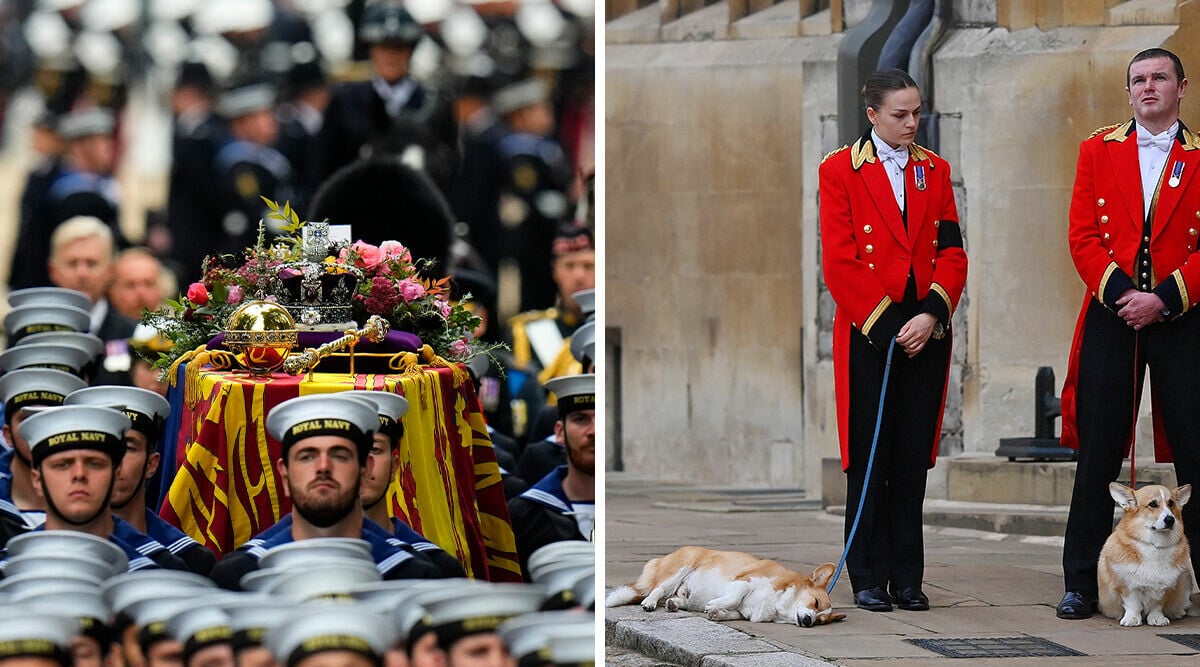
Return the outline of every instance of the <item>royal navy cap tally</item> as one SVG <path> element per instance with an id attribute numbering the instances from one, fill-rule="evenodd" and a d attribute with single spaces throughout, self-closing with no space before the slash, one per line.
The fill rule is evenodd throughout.
<path id="1" fill-rule="evenodd" d="M 358 559 L 332 558 L 319 563 L 314 562 L 301 569 L 286 569 L 273 579 L 261 591 L 282 598 L 297 601 L 323 599 L 352 600 L 349 590 L 361 584 L 380 581 L 382 576 L 373 562 Z"/>
<path id="2" fill-rule="evenodd" d="M 114 466 L 119 464 L 125 453 L 124 432 L 131 427 L 130 420 L 120 411 L 104 407 L 78 405 L 49 408 L 27 418 L 18 426 L 19 434 L 30 444 L 32 464 L 37 467 L 47 457 L 59 452 L 83 449 L 91 449 L 108 453 L 112 459 Z"/>
<path id="3" fill-rule="evenodd" d="M 25 368 L 49 368 L 71 373 L 75 375 L 82 375 L 83 368 L 93 361 L 94 357 L 86 350 L 75 346 L 48 343 L 26 344 L 21 344 L 11 347 L 0 354 L 0 370 L 8 372 Z"/>
<path id="4" fill-rule="evenodd" d="M 325 651 L 336 650 L 352 651 L 378 661 L 387 649 L 394 645 L 396 633 L 385 616 L 370 607 L 353 603 L 328 604 L 310 603 L 301 607 L 298 611 L 267 633 L 264 643 L 282 666 L 292 667 L 309 656 Z"/>
<path id="5" fill-rule="evenodd" d="M 496 92 L 492 97 L 491 106 L 494 112 L 499 115 L 504 115 L 532 105 L 547 101 L 550 93 L 548 86 L 542 80 L 535 78 L 530 78 L 507 85 Z"/>
<path id="6" fill-rule="evenodd" d="M 322 435 L 335 435 L 344 437 L 356 443 L 359 448 L 360 460 L 364 461 L 370 448 L 372 433 L 379 428 L 379 418 L 376 410 L 361 400 L 326 394 L 317 394 L 290 399 L 273 407 L 267 417 L 267 430 L 274 438 L 282 443 L 285 460 L 288 451 L 294 443 L 304 438 Z"/>
<path id="7" fill-rule="evenodd" d="M 463 590 L 460 595 L 433 600 L 417 598 L 429 612 L 431 624 L 438 637 L 439 645 L 445 650 L 462 637 L 473 634 L 493 632 L 504 621 L 514 616 L 539 610 L 546 597 L 546 591 L 540 586 L 521 584 L 495 584 L 484 588 Z"/>
<path id="8" fill-rule="evenodd" d="M 374 390 L 352 390 L 339 394 L 351 398 L 366 400 L 371 403 L 378 413 L 380 424 L 380 429 L 394 438 L 397 434 L 397 426 L 401 424 L 401 420 L 408 410 L 408 402 L 406 398 L 393 392 Z"/>
<path id="9" fill-rule="evenodd" d="M 21 657 L 39 657 L 51 659 L 64 665 L 71 665 L 70 640 L 81 630 L 78 621 L 72 617 L 17 608 L 13 608 L 14 614 L 10 617 L 5 617 L 0 625 L 0 660 Z"/>
<path id="10" fill-rule="evenodd" d="M 373 566 L 374 562 L 369 542 L 358 538 L 321 537 L 309 539 L 300 540 L 274 547 L 265 551 L 259 560 L 259 568 L 276 568 L 284 570 L 292 569 L 301 570 L 312 564 L 317 564 L 333 558 L 363 561 Z"/>
<path id="11" fill-rule="evenodd" d="M 57 130 L 59 135 L 64 139 L 70 141 L 96 135 L 111 135 L 115 127 L 115 119 L 111 111 L 97 107 L 71 112 L 60 119 Z"/>
<path id="12" fill-rule="evenodd" d="M 581 374 L 579 375 L 563 376 L 550 379 L 545 384 L 545 388 L 556 395 L 559 415 L 564 416 L 572 412 L 595 409 L 595 374 Z"/>
<path id="13" fill-rule="evenodd" d="M 19 556 L 30 555 L 59 556 L 66 554 L 91 557 L 107 563 L 114 575 L 126 572 L 128 565 L 128 558 L 120 547 L 106 539 L 82 532 L 69 530 L 56 530 L 52 531 L 37 531 L 21 534 L 10 539 L 5 547 L 10 561 Z"/>
<path id="14" fill-rule="evenodd" d="M 594 314 L 595 310 L 595 289 L 587 289 L 574 292 L 571 297 L 579 306 L 583 315 L 586 318 Z"/>
<path id="15" fill-rule="evenodd" d="M 131 428 L 146 435 L 152 446 L 161 435 L 170 410 L 170 405 L 164 397 L 150 390 L 128 386 L 97 386 L 78 390 L 68 395 L 64 401 L 64 406 L 85 405 L 107 407 L 121 411 L 131 422 Z"/>
<path id="16" fill-rule="evenodd" d="M 96 359 L 104 354 L 104 341 L 93 334 L 71 331 L 52 331 L 29 334 L 23 337 L 15 344 L 19 346 L 30 344 L 54 344 L 65 345 L 79 348 L 88 352 L 92 359 Z"/>
<path id="17" fill-rule="evenodd" d="M 138 640 L 142 647 L 148 647 L 157 642 L 171 638 L 166 629 L 166 621 L 177 613 L 193 608 L 196 604 L 195 598 L 171 596 L 169 597 L 156 597 L 139 600 L 129 605 L 123 612 L 126 616 L 131 617 L 139 628 L 138 635 Z"/>
<path id="18" fill-rule="evenodd" d="M 235 88 L 221 95 L 215 107 L 216 113 L 225 118 L 232 119 L 247 115 L 254 112 L 273 109 L 276 99 L 276 90 L 268 84 L 260 83 Z"/>
<path id="19" fill-rule="evenodd" d="M 36 573 L 43 574 L 50 568 L 60 571 L 70 570 L 84 574 L 91 578 L 104 579 L 114 575 L 114 564 L 101 559 L 81 553 L 60 553 L 56 554 L 38 553 L 10 557 L 0 564 L 0 571 L 4 571 L 5 577 Z"/>
<path id="20" fill-rule="evenodd" d="M 66 331 L 85 332 L 89 329 L 91 320 L 90 311 L 67 305 L 54 305 L 28 304 L 12 308 L 4 319 L 4 328 L 8 335 L 10 344 L 14 344 L 26 335 L 49 331 Z"/>
<path id="21" fill-rule="evenodd" d="M 4 404 L 6 418 L 10 421 L 20 409 L 30 406 L 60 406 L 69 394 L 85 387 L 86 383 L 80 378 L 69 373 L 51 369 L 30 368 L 9 372 L 0 377 L 0 399 Z"/>
<path id="22" fill-rule="evenodd" d="M 90 311 L 93 305 L 89 296 L 82 292 L 72 289 L 57 287 L 32 287 L 11 292 L 8 297 L 8 302 L 11 307 L 15 308 L 27 305 L 62 305 L 74 307 L 86 311 Z"/>
<path id="23" fill-rule="evenodd" d="M 595 321 L 588 321 L 583 324 L 572 333 L 570 340 L 570 348 L 573 358 L 581 363 L 594 361 L 595 325 Z"/>
<path id="24" fill-rule="evenodd" d="M 167 635 L 182 643 L 184 647 L 183 652 L 185 665 L 196 652 L 205 648 L 222 643 L 232 643 L 233 633 L 230 617 L 226 611 L 217 605 L 216 600 L 208 600 L 181 610 L 166 618 L 164 628 Z"/>
<path id="25" fill-rule="evenodd" d="M 176 597 L 193 599 L 198 595 L 215 591 L 217 587 L 212 580 L 198 574 L 182 570 L 154 569 L 116 575 L 108 579 L 101 587 L 101 594 L 115 613 L 123 613 L 133 604 L 140 601 L 157 597 Z"/>

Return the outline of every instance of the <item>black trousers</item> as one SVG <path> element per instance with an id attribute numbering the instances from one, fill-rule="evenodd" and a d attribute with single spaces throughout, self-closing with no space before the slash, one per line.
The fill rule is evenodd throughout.
<path id="1" fill-rule="evenodd" d="M 1064 544 L 1063 561 L 1065 589 L 1096 593 L 1098 556 L 1113 527 L 1114 502 L 1108 491 L 1108 484 L 1117 479 L 1135 418 L 1135 396 L 1139 394 L 1148 368 L 1155 407 L 1172 452 L 1179 485 L 1200 483 L 1200 391 L 1197 387 L 1197 372 L 1200 368 L 1200 313 L 1193 310 L 1171 321 L 1155 323 L 1135 333 L 1120 317 L 1092 299 L 1085 317 L 1084 332 L 1078 362 L 1077 395 L 1078 462 Z M 1200 502 L 1191 502 L 1183 507 L 1184 530 L 1190 544 L 1200 544 Z M 1200 569 L 1200 554 L 1193 549 L 1193 565 Z"/>
<path id="2" fill-rule="evenodd" d="M 920 587 L 923 575 L 922 507 L 931 452 L 942 407 L 942 399 L 951 349 L 951 336 L 938 340 L 931 338 L 917 357 L 909 359 L 903 348 L 896 344 L 870 484 L 857 531 L 847 558 L 847 568 L 853 591 L 891 584 L 893 588 Z M 878 408 L 887 354 L 873 347 L 857 329 L 852 329 L 849 351 L 850 393 L 850 431 L 848 440 L 850 464 L 847 474 L 847 502 L 845 534 L 848 539 L 862 492 Z M 909 318 L 920 312 L 915 299 L 908 299 L 901 305 Z"/>

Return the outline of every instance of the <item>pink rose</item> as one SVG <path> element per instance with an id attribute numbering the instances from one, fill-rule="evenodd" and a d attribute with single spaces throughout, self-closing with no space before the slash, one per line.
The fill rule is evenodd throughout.
<path id="1" fill-rule="evenodd" d="M 386 258 L 393 260 L 398 260 L 407 262 L 412 260 L 408 249 L 397 241 L 391 240 L 381 242 L 379 249 Z"/>
<path id="2" fill-rule="evenodd" d="M 452 355 L 456 357 L 465 357 L 470 351 L 469 344 L 465 338 L 461 338 L 450 343 L 449 349 Z"/>
<path id="3" fill-rule="evenodd" d="M 449 318 L 452 309 L 449 303 L 442 299 L 435 299 L 435 306 L 439 309 L 441 313 L 443 318 Z"/>
<path id="4" fill-rule="evenodd" d="M 401 296 L 406 303 L 419 299 L 426 294 L 425 288 L 419 283 L 411 279 L 404 279 L 397 284 L 397 288 Z"/>
<path id="5" fill-rule="evenodd" d="M 380 248 L 366 243 L 360 240 L 353 243 L 350 248 L 357 256 L 356 265 L 360 268 L 370 271 L 376 268 L 383 259 L 383 254 Z"/>
<path id="6" fill-rule="evenodd" d="M 187 294 L 187 299 L 198 306 L 204 306 L 209 302 L 210 296 L 207 290 L 203 284 L 199 282 L 195 282 L 188 287 Z"/>
<path id="7" fill-rule="evenodd" d="M 243 288 L 239 285 L 234 285 L 229 287 L 226 301 L 231 304 L 240 302 L 243 298 Z"/>

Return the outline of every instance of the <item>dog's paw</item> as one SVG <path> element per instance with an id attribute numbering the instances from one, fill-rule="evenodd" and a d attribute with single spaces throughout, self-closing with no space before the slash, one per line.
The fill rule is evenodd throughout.
<path id="1" fill-rule="evenodd" d="M 716 621 L 720 620 L 722 615 L 720 610 L 716 609 L 707 609 L 706 612 L 706 616 L 708 620 Z"/>
<path id="2" fill-rule="evenodd" d="M 1120 621 L 1120 625 L 1127 627 L 1134 627 L 1142 625 L 1142 620 L 1140 615 L 1128 614 L 1127 612 Z"/>
<path id="3" fill-rule="evenodd" d="M 658 604 L 643 602 L 641 605 L 642 609 L 647 612 L 651 612 L 655 610 Z"/>
<path id="4" fill-rule="evenodd" d="M 1164 615 L 1162 613 L 1152 612 L 1147 617 L 1146 621 L 1148 625 L 1155 626 L 1165 626 L 1170 625 L 1170 620 Z"/>

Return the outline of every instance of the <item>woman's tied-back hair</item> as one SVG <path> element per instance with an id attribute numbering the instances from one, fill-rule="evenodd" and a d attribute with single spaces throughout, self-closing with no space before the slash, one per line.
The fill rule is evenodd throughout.
<path id="1" fill-rule="evenodd" d="M 917 88 L 917 84 L 907 72 L 897 68 L 891 68 L 874 72 L 867 77 L 860 91 L 861 97 L 866 107 L 872 108 L 878 111 L 882 104 L 885 96 L 890 92 L 910 88 Z"/>

